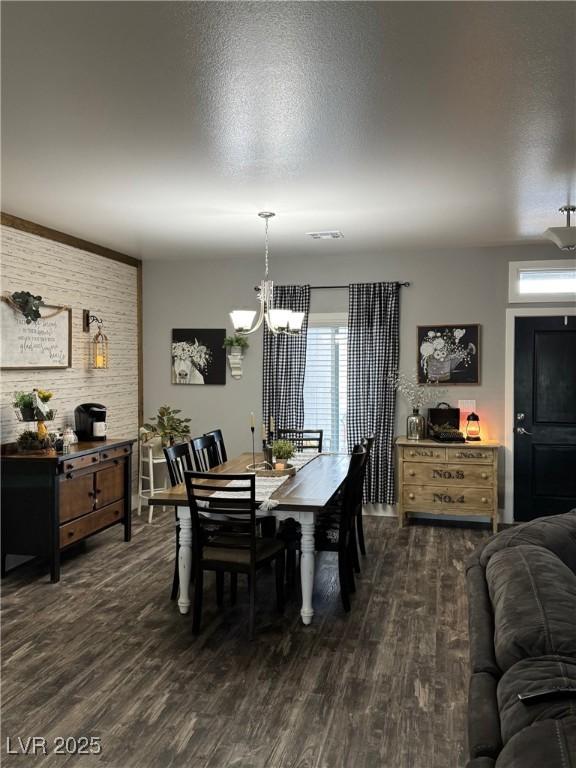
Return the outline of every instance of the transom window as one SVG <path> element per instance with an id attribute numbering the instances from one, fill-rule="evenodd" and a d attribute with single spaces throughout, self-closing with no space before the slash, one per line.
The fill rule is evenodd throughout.
<path id="1" fill-rule="evenodd" d="M 576 299 L 576 259 L 568 259 L 555 261 L 511 262 L 509 266 L 509 299 L 510 303 L 564 301 L 572 298 Z"/>

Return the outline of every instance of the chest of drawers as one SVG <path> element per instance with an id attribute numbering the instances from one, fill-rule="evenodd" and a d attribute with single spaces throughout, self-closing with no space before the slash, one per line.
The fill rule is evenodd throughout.
<path id="1" fill-rule="evenodd" d="M 413 512 L 428 513 L 443 515 L 478 516 L 491 518 L 494 533 L 498 524 L 498 444 L 493 442 L 480 442 L 460 444 L 443 444 L 429 440 L 412 441 L 401 437 L 396 439 L 397 477 L 397 501 L 399 524 L 404 525 L 406 516 Z"/>
<path id="2" fill-rule="evenodd" d="M 7 554 L 44 557 L 48 559 L 52 582 L 58 581 L 60 574 L 60 552 L 92 535 L 117 524 L 123 525 L 125 541 L 129 541 L 131 534 L 131 460 L 133 439 L 76 444 L 69 453 L 43 452 L 23 454 L 15 453 L 10 446 L 3 447 L 1 461 L 1 574 L 5 575 Z"/>

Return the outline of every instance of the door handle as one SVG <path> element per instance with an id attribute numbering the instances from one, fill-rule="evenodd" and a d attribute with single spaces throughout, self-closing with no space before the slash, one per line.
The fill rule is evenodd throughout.
<path id="1" fill-rule="evenodd" d="M 520 435 L 525 435 L 532 436 L 532 432 L 528 432 L 524 427 L 521 426 L 516 428 L 516 433 Z"/>

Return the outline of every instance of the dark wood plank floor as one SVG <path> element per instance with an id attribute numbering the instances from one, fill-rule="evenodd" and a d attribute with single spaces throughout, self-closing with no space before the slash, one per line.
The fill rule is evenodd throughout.
<path id="1" fill-rule="evenodd" d="M 237 607 L 216 611 L 214 581 L 207 581 L 203 634 L 194 640 L 189 616 L 182 617 L 168 598 L 172 572 L 173 542 L 172 514 L 157 512 L 154 526 L 136 521 L 132 543 L 124 545 L 116 528 L 90 540 L 84 553 L 66 559 L 60 584 L 53 585 L 33 566 L 25 566 L 3 581 L 2 765 L 78 768 L 263 768 L 457 768 L 465 763 L 465 715 L 467 680 L 467 619 L 463 566 L 465 558 L 488 533 L 476 530 L 415 524 L 399 531 L 391 518 L 366 518 L 367 556 L 349 616 L 341 609 L 334 555 L 327 553 L 318 556 L 314 600 L 316 613 L 312 627 L 301 626 L 297 596 L 292 597 L 283 618 L 274 613 L 273 573 L 265 573 L 259 584 L 258 639 L 248 641 L 246 590 L 241 590 Z M 55 736 L 101 736 L 102 755 L 30 757 L 6 755 L 6 737 L 43 736 L 51 743 Z"/>

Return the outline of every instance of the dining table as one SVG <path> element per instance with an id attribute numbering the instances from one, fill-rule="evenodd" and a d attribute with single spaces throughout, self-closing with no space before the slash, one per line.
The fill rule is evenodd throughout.
<path id="1" fill-rule="evenodd" d="M 279 521 L 291 518 L 301 524 L 301 555 L 300 566 L 302 599 L 301 612 L 302 622 L 307 625 L 311 624 L 314 613 L 312 602 L 314 583 L 315 551 L 314 540 L 316 516 L 340 488 L 346 477 L 350 460 L 348 454 L 336 453 L 318 453 L 301 456 L 296 474 L 287 477 L 268 495 L 266 489 L 267 483 L 256 480 L 256 500 L 259 506 L 258 517 L 272 515 Z M 179 484 L 170 488 L 154 491 L 149 498 L 149 505 L 176 507 L 177 524 L 180 528 L 178 560 L 179 582 L 178 606 L 180 613 L 185 614 L 190 610 L 190 586 L 192 559 L 192 526 L 188 499 L 185 484 Z M 250 473 L 249 466 L 263 460 L 263 455 L 250 452 L 242 454 L 211 469 L 210 474 L 227 474 Z"/>

